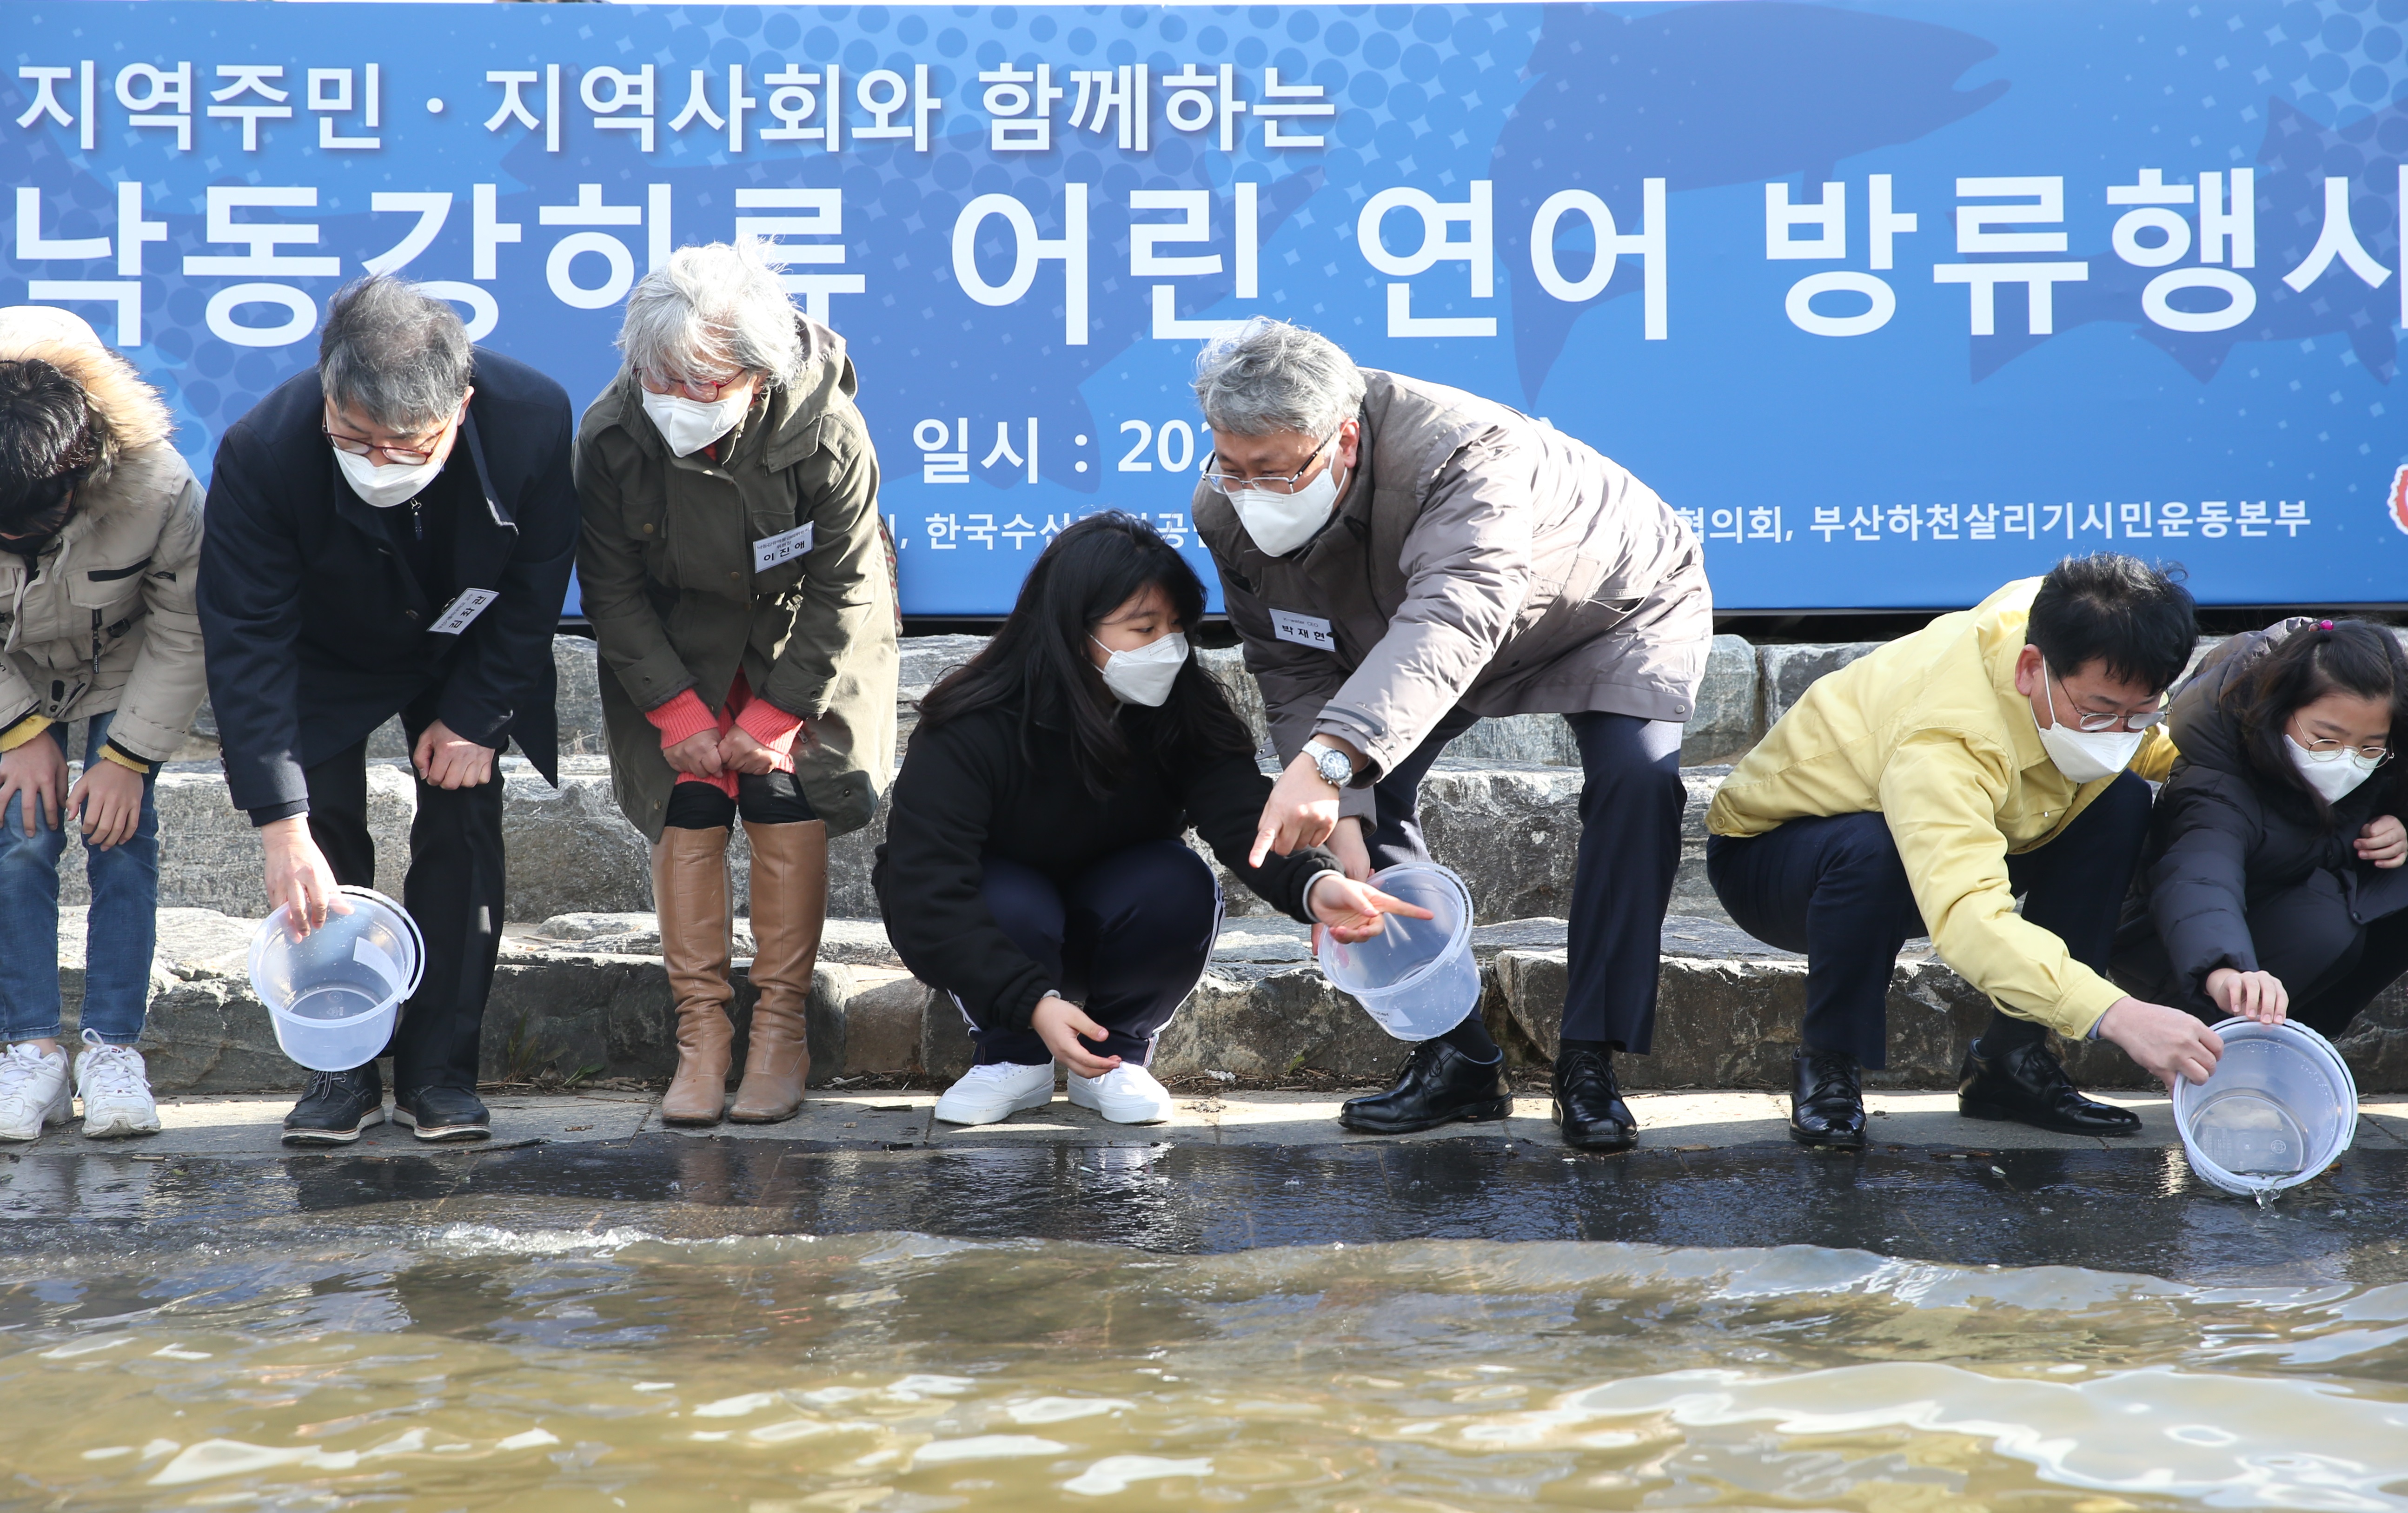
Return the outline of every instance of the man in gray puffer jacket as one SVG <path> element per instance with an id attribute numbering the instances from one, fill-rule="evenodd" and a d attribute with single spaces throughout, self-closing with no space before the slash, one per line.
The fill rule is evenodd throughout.
<path id="1" fill-rule="evenodd" d="M 1448 742 L 1484 717 L 1555 711 L 1568 717 L 1583 756 L 1582 837 L 1570 910 L 1570 978 L 1555 1078 L 1555 1117 L 1570 1145 L 1624 1149 L 1637 1135 L 1612 1074 L 1612 1051 L 1647 1052 L 1653 1034 L 1661 925 L 1678 864 L 1684 800 L 1678 752 L 1712 639 L 1712 604 L 1698 542 L 1664 502 L 1623 467 L 1548 424 L 1457 389 L 1358 366 L 1326 336 L 1260 318 L 1203 351 L 1195 388 L 1216 447 L 1191 508 L 1221 575 L 1226 609 L 1266 699 L 1274 745 L 1287 764 L 1264 812 L 1256 851 L 1326 842 L 1351 875 L 1428 856 L 1417 821 L 1418 783 Z M 1344 1106 L 1348 1127 L 1393 1133 L 1503 1115 L 1511 1106 L 1499 1053 L 1475 1014 L 1448 1035 L 1418 1046 L 1394 1089 Z"/>
<path id="2" fill-rule="evenodd" d="M 136 1042 L 144 1029 L 154 936 L 159 864 L 154 773 L 180 743 L 205 689 L 194 583 L 202 535 L 202 491 L 170 441 L 171 415 L 157 394 L 78 317 L 43 307 L 0 308 L 0 1140 L 30 1140 L 70 1116 L 72 1095 L 84 1098 L 84 1135 L 96 1137 L 156 1132 L 160 1125 Z M 92 892 L 79 1051 L 69 1073 L 57 967 L 58 876 L 70 815 L 79 821 Z M 68 725 L 88 720 L 81 777 L 68 787 Z"/>

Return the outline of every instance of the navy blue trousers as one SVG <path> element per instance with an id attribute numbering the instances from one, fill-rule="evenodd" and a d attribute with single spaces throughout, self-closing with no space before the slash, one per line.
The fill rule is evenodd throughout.
<path id="1" fill-rule="evenodd" d="M 1106 1042 L 1082 1041 L 1092 1053 L 1143 1064 L 1150 1060 L 1155 1038 L 1203 975 L 1220 925 L 1222 900 L 1216 878 L 1201 858 L 1178 841 L 1144 842 L 1111 854 L 1062 888 L 1035 868 L 994 855 L 984 859 L 981 895 L 992 917 L 1021 950 L 1051 975 L 1053 989 L 1111 1032 Z M 972 1028 L 977 1063 L 1050 1063 L 1053 1055 L 1034 1030 Z"/>
<path id="2" fill-rule="evenodd" d="M 1792 820 L 1758 836 L 1708 838 L 1709 880 L 1732 920 L 1758 940 L 1809 958 L 1802 1043 L 1809 1049 L 1845 1052 L 1870 1069 L 1885 1066 L 1885 1000 L 1896 958 L 1906 940 L 1928 933 L 1885 816 L 1871 812 Z M 2006 859 L 2012 888 L 2023 897 L 2023 919 L 2058 936 L 2075 959 L 2103 974 L 2108 966 L 2125 895 L 2145 840 L 2153 797 L 2144 779 L 2126 772 L 2047 845 Z M 2035 1022 L 1996 1011 L 1981 1039 L 1991 1051 L 2042 1039 L 2047 1031 Z"/>
<path id="3" fill-rule="evenodd" d="M 1581 750 L 1584 778 L 1580 805 L 1583 826 L 1569 908 L 1568 986 L 1561 1034 L 1571 1039 L 1607 1042 L 1619 1049 L 1644 1054 L 1650 1050 L 1656 1006 L 1662 925 L 1679 864 L 1684 792 L 1679 768 L 1682 725 L 1613 713 L 1580 712 L 1566 714 Z M 1430 859 L 1418 821 L 1418 787 L 1447 744 L 1475 724 L 1478 717 L 1457 708 L 1413 752 L 1388 770 L 1373 787 L 1377 821 L 1367 846 L 1375 868 Z"/>

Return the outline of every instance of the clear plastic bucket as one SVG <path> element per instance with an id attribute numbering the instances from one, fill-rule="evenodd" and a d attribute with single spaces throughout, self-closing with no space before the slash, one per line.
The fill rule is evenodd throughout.
<path id="1" fill-rule="evenodd" d="M 2207 1083 L 2176 1082 L 2172 1099 L 2174 1118 L 2190 1167 L 2206 1182 L 2230 1193 L 2259 1197 L 2303 1183 L 2326 1170 L 2352 1143 L 2358 1110 L 2354 1078 L 2329 1042 L 2314 1031 L 2296 1024 L 2267 1025 L 2234 1017 L 2213 1027 L 2224 1041 L 2224 1053 Z"/>
<path id="2" fill-rule="evenodd" d="M 293 1062 L 313 1070 L 337 1071 L 361 1066 L 380 1054 L 390 1038 L 401 1005 L 417 990 L 423 970 L 424 951 L 421 930 L 401 905 L 367 888 L 343 887 L 350 912 L 330 914 L 323 925 L 296 941 L 286 929 L 287 909 L 280 906 L 256 931 L 248 958 L 253 989 L 269 1011 L 280 1049 Z"/>
<path id="3" fill-rule="evenodd" d="M 1395 915 L 1384 916 L 1383 932 L 1364 941 L 1341 945 L 1325 932 L 1317 959 L 1332 984 L 1356 999 L 1370 1017 L 1393 1036 L 1412 1043 L 1436 1037 L 1456 1027 L 1476 1008 L 1481 993 L 1480 974 L 1469 942 L 1473 910 L 1466 889 L 1456 873 L 1434 864 L 1398 864 L 1371 875 L 1370 884 L 1398 898 L 1432 910 L 1433 918 L 1426 921 Z"/>

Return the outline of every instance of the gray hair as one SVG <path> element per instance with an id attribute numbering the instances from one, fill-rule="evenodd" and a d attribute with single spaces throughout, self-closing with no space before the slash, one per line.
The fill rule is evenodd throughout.
<path id="1" fill-rule="evenodd" d="M 416 434 L 450 420 L 470 386 L 472 349 L 462 320 L 450 303 L 428 294 L 412 283 L 386 275 L 371 275 L 342 289 L 329 301 L 320 341 L 320 379 L 322 392 L 337 406 L 397 435 Z"/>
<path id="2" fill-rule="evenodd" d="M 799 376 L 806 356 L 796 308 L 776 273 L 767 265 L 752 241 L 720 243 L 680 249 L 658 269 L 639 280 L 631 293 L 618 345 L 636 371 L 664 377 L 737 369 L 766 374 L 773 386 L 787 384 Z"/>
<path id="3" fill-rule="evenodd" d="M 1362 374 L 1348 353 L 1326 336 L 1291 323 L 1257 315 L 1234 333 L 1210 341 L 1199 354 L 1193 388 L 1211 430 L 1252 437 L 1287 430 L 1321 441 L 1359 412 L 1367 391 Z"/>

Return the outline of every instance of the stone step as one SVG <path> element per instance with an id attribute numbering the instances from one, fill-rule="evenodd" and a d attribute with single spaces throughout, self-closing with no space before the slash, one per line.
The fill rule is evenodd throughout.
<path id="1" fill-rule="evenodd" d="M 543 1073 L 664 1079 L 676 1063 L 667 984 L 652 915 L 576 913 L 509 930 L 485 1022 L 483 1076 L 522 1082 Z M 1312 1069 L 1368 1082 L 1392 1075 L 1403 1052 L 1312 964 L 1305 926 L 1275 919 L 1229 921 L 1206 975 L 1164 1035 L 1154 1065 L 1166 1077 L 1215 1070 L 1260 1080 Z M 1664 924 L 1658 1030 L 1652 1054 L 1619 1061 L 1627 1086 L 1784 1089 L 1803 1006 L 1803 959 L 1759 944 L 1723 921 L 1674 915 Z M 244 964 L 253 922 L 203 909 L 163 910 L 145 1049 L 161 1090 L 230 1092 L 297 1088 L 306 1076 L 280 1055 Z M 903 1071 L 948 1080 L 967 1066 L 970 1047 L 952 1001 L 905 973 L 876 920 L 830 920 L 808 1006 L 814 1081 Z M 1554 1052 L 1567 979 L 1566 922 L 1542 917 L 1478 927 L 1472 943 L 1482 967 L 1484 1017 L 1519 1064 L 1542 1064 Z M 1927 951 L 1910 951 L 1898 964 L 1890 991 L 1888 1067 L 1867 1081 L 1884 1087 L 1946 1087 L 1988 1014 L 1987 1001 Z M 2408 1090 L 2408 996 L 2394 988 L 2341 1045 L 2367 1092 Z M 2076 1078 L 2094 1087 L 2146 1087 L 2147 1079 L 2112 1045 L 2068 1047 Z M 74 910 L 63 921 L 60 967 L 71 1021 L 82 995 L 82 916 Z M 753 995 L 738 963 L 736 1014 L 740 1036 Z"/>
<path id="2" fill-rule="evenodd" d="M 1424 819 L 1435 856 L 1468 878 L 1479 918 L 1486 921 L 1566 912 L 1578 835 L 1579 753 L 1561 716 L 1535 715 L 1483 721 L 1452 745 L 1424 787 Z M 554 792 L 521 758 L 505 758 L 510 919 L 538 919 L 576 911 L 624 912 L 651 906 L 648 849 L 611 800 L 593 642 L 565 635 L 554 640 L 564 749 L 561 788 Z M 1703 876 L 1704 810 L 1727 767 L 1703 764 L 1740 753 L 1817 678 L 1851 663 L 1879 643 L 1751 647 L 1738 636 L 1717 636 L 1684 751 L 1687 804 L 1674 910 L 1711 917 L 1722 913 Z M 214 754 L 214 727 L 204 707 L 191 754 L 211 759 L 173 764 L 160 778 L 163 903 L 246 916 L 265 911 L 257 842 L 243 816 L 231 809 Z M 398 896 L 414 800 L 398 727 L 390 725 L 371 740 L 370 828 L 379 849 L 378 888 Z M 982 636 L 908 637 L 902 644 L 898 715 L 907 735 L 926 688 L 986 644 Z M 833 845 L 831 910 L 843 916 L 875 916 L 868 865 L 883 833 L 883 809 L 870 826 Z M 1260 734 L 1261 697 L 1236 649 L 1201 652 Z M 1268 907 L 1223 875 L 1232 912 L 1264 914 Z M 65 903 L 88 901 L 82 867 L 69 864 L 61 880 Z M 740 832 L 733 845 L 738 897 L 747 897 L 747 852 Z"/>
<path id="3" fill-rule="evenodd" d="M 1738 635 L 1717 636 L 1684 744 L 1684 761 L 1726 761 L 1751 747 L 1762 730 L 1757 650 Z M 561 635 L 553 643 L 561 749 L 565 754 L 606 756 L 595 642 L 583 637 Z M 1578 765 L 1578 752 L 1568 724 L 1557 715 L 1532 715 L 1484 721 L 1453 744 L 1455 756 L 1477 760 Z M 975 635 L 906 637 L 899 644 L 897 704 L 898 750 L 917 721 L 917 702 L 938 679 L 976 654 L 988 639 Z M 1263 700 L 1237 648 L 1198 649 L 1198 659 L 1220 678 L 1259 741 L 1268 743 Z M 179 761 L 216 762 L 219 748 L 213 711 L 205 700 Z M 369 756 L 382 759 L 405 759 L 408 752 L 399 722 L 390 721 L 369 737 Z"/>
<path id="4" fill-rule="evenodd" d="M 1477 765 L 1449 758 L 1430 772 L 1423 788 L 1422 819 L 1434 856 L 1465 878 L 1482 922 L 1567 913 L 1579 838 L 1580 769 L 1542 764 Z M 652 907 L 649 847 L 617 809 L 605 758 L 564 757 L 559 789 L 552 788 L 521 758 L 505 758 L 504 833 L 508 862 L 507 919 L 538 920 L 581 912 L 620 914 Z M 222 774 L 215 765 L 177 764 L 161 773 L 155 792 L 161 819 L 161 904 L 250 918 L 267 913 L 259 841 L 246 816 L 231 806 Z M 368 769 L 369 829 L 378 852 L 377 889 L 400 898 L 416 785 L 399 762 L 376 762 Z M 1687 768 L 1683 858 L 1672 906 L 1680 913 L 1720 916 L 1703 870 L 1704 812 L 1727 768 Z M 830 912 L 838 917 L 873 918 L 880 912 L 869 874 L 886 822 L 883 804 L 869 826 L 831 843 Z M 1232 915 L 1268 916 L 1270 908 L 1216 864 Z M 731 868 L 739 912 L 749 906 L 749 848 L 739 826 L 731 842 Z M 60 877 L 64 904 L 86 905 L 90 893 L 72 842 Z"/>
<path id="5" fill-rule="evenodd" d="M 1425 787 L 1425 818 L 1435 855 L 1467 878 L 1484 921 L 1565 912 L 1577 844 L 1578 754 L 1568 723 L 1556 715 L 1484 721 L 1452 745 Z M 593 642 L 565 635 L 553 643 L 564 749 L 562 788 L 553 792 L 520 758 L 507 758 L 506 831 L 510 857 L 509 918 L 539 919 L 578 910 L 623 912 L 651 906 L 648 853 L 638 835 L 619 817 L 610 794 Z M 1717 636 L 1684 751 L 1689 796 L 1674 910 L 1711 917 L 1722 913 L 1703 878 L 1704 809 L 1727 767 L 1706 764 L 1740 755 L 1815 678 L 1856 660 L 1879 643 L 1765 646 Z M 164 904 L 245 915 L 265 912 L 256 842 L 245 819 L 231 809 L 215 759 L 214 725 L 205 706 L 186 754 L 200 760 L 171 765 L 160 778 Z M 398 894 L 414 801 L 397 724 L 371 738 L 370 827 L 380 850 L 379 889 Z M 900 658 L 898 718 L 908 737 L 922 693 L 986 643 L 982 636 L 906 637 Z M 868 883 L 869 860 L 883 833 L 883 811 L 871 826 L 834 844 L 831 909 L 864 918 L 878 912 Z M 1263 727 L 1262 699 L 1236 649 L 1202 651 L 1259 735 Z M 1232 911 L 1261 914 L 1268 908 L 1224 875 Z M 70 864 L 61 881 L 66 903 L 87 901 L 82 867 Z M 735 841 L 737 888 L 745 896 L 746 851 L 740 834 Z"/>
<path id="6" fill-rule="evenodd" d="M 1694 714 L 1684 728 L 1683 761 L 1693 765 L 1737 761 L 1815 679 L 1877 649 L 1881 642 L 1752 644 L 1739 635 L 1713 636 Z M 1449 749 L 1456 758 L 1475 762 L 1578 766 L 1578 749 L 1563 718 L 1549 713 L 1483 721 Z M 595 642 L 585 637 L 563 635 L 554 638 L 557 711 L 564 754 L 606 755 Z M 897 735 L 906 738 L 917 720 L 917 702 L 939 678 L 977 653 L 988 638 L 959 635 L 907 637 L 899 643 Z M 1237 649 L 1199 649 L 1199 660 L 1220 677 L 1259 739 L 1267 737 L 1262 698 Z M 179 761 L 214 762 L 219 751 L 213 712 L 205 700 Z M 399 723 L 393 721 L 370 736 L 371 757 L 397 759 L 408 756 Z M 2221 637 L 2201 637 L 2192 664 L 2220 642 Z"/>

